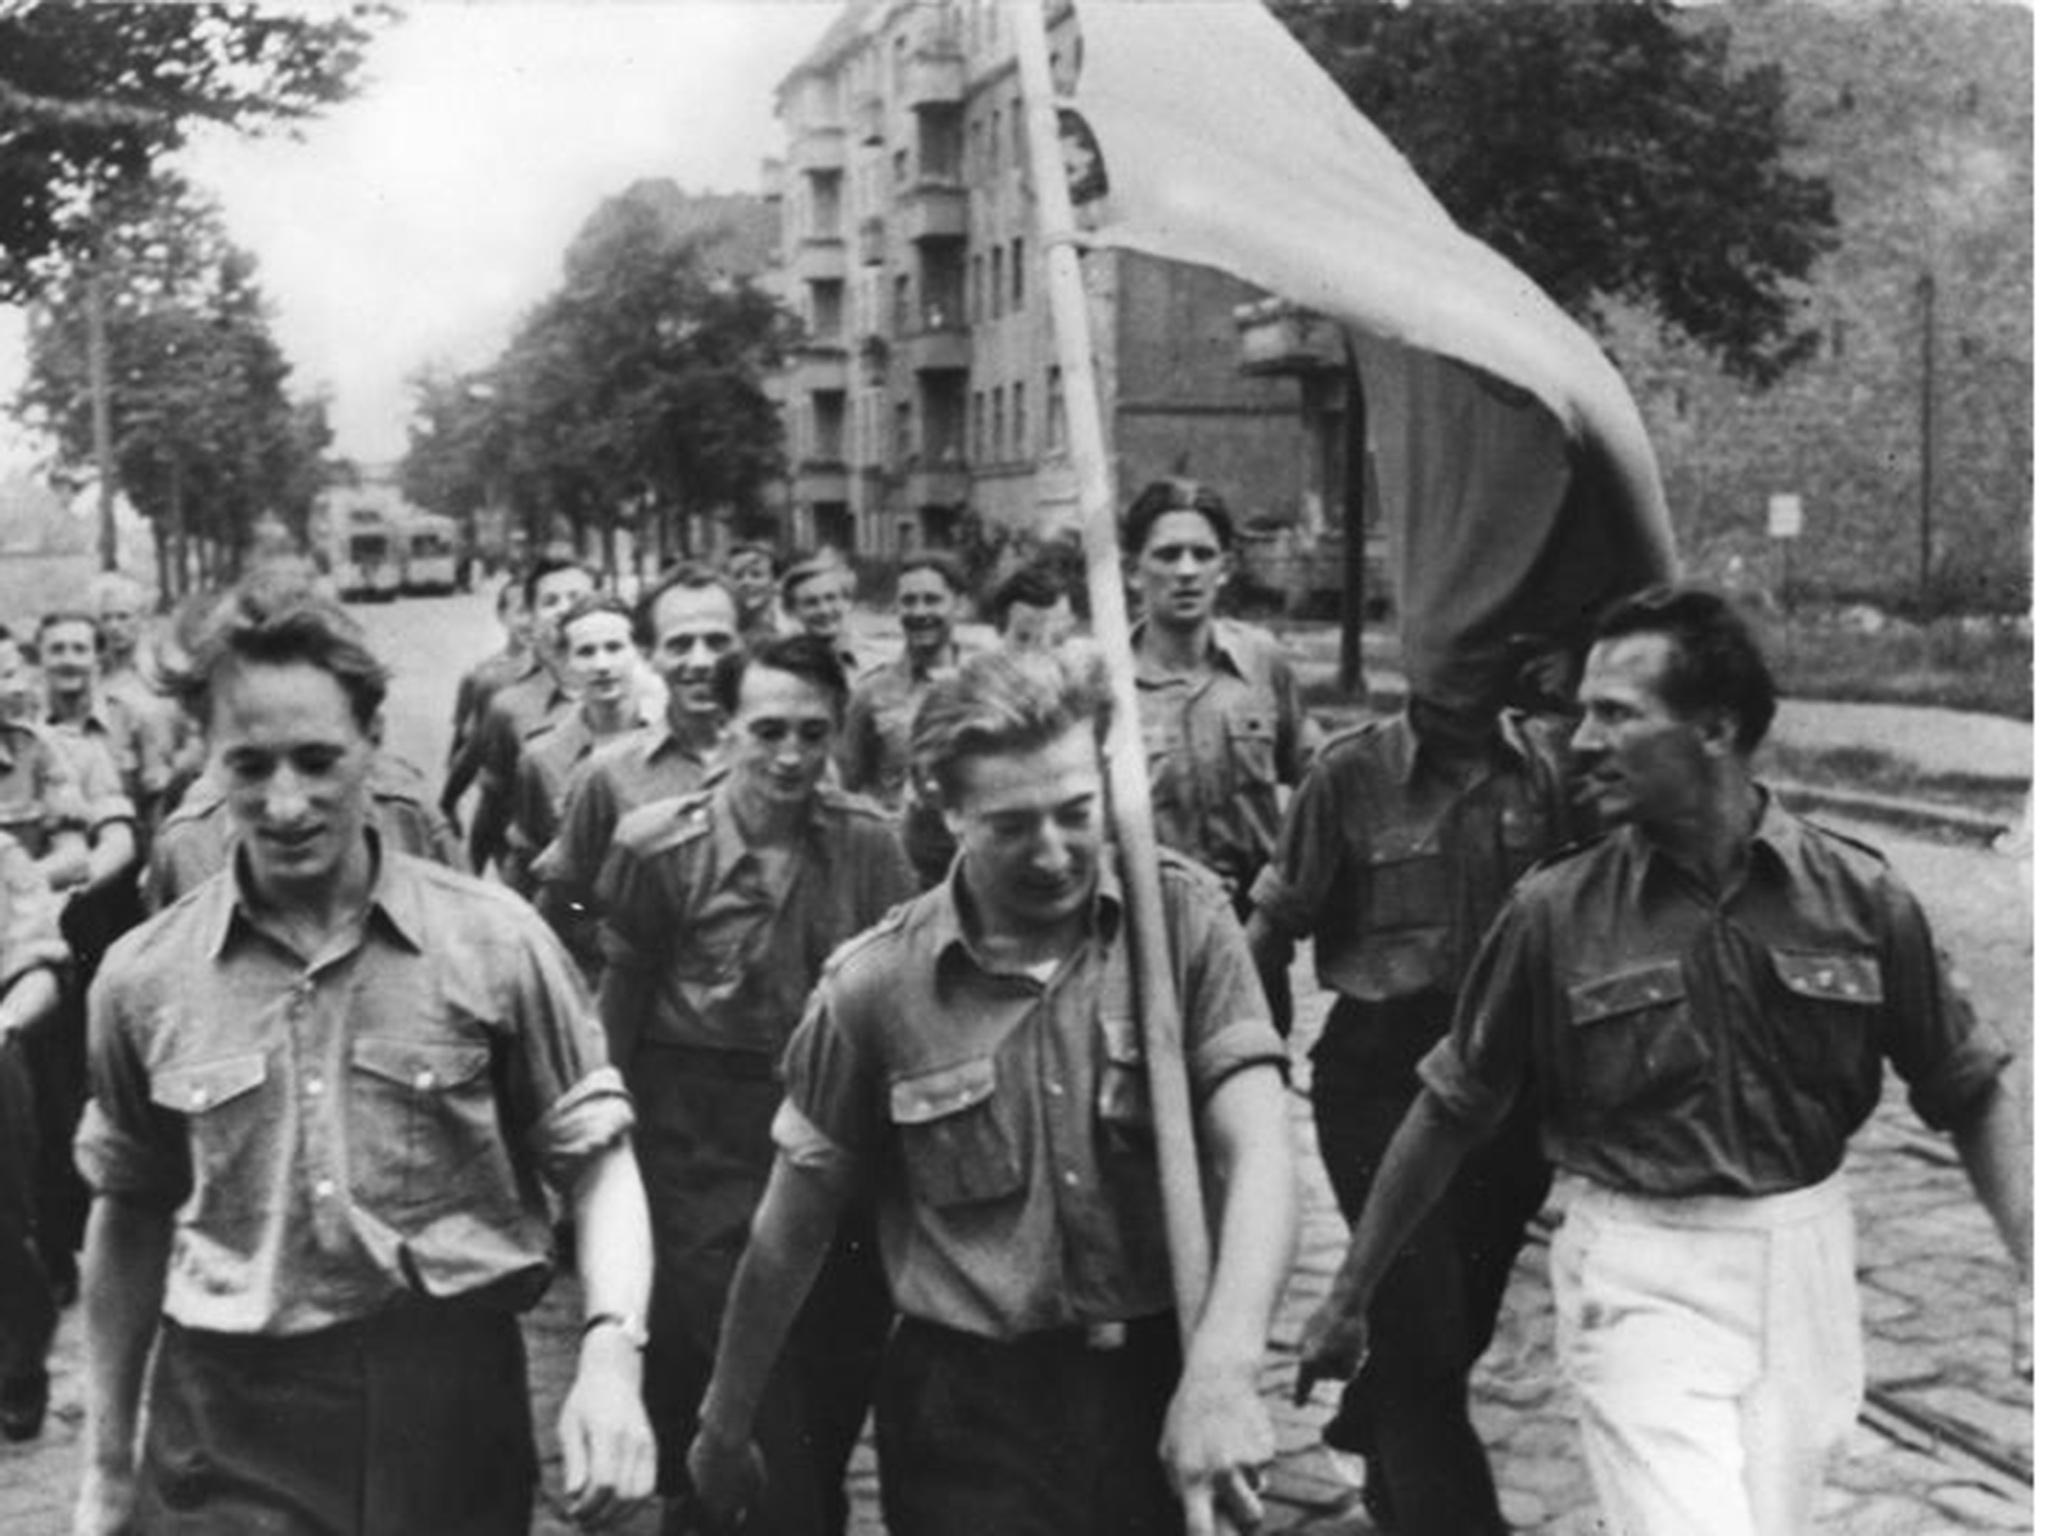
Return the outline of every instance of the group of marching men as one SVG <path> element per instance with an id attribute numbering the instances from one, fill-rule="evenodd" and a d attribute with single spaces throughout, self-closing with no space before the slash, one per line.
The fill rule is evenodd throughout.
<path id="1" fill-rule="evenodd" d="M 1403 710 L 1321 740 L 1276 640 L 1216 613 L 1234 530 L 1213 489 L 1166 479 L 1139 494 L 1122 526 L 1173 1004 L 1180 1017 L 1214 1257 L 1191 1323 L 1177 1322 L 1124 886 L 1103 802 L 1110 692 L 1058 578 L 1028 566 L 995 594 L 996 646 L 962 651 L 962 580 L 943 556 L 905 558 L 895 576 L 901 653 L 860 670 L 844 562 L 739 546 L 718 570 L 680 566 L 623 604 L 573 561 L 539 560 L 501 596 L 508 647 L 464 678 L 440 804 L 379 741 L 387 672 L 352 618 L 304 581 L 256 577 L 191 617 L 158 671 L 158 736 L 190 786 L 147 826 L 151 918 L 97 962 L 75 1162 L 93 1196 L 82 1278 L 89 1358 L 80 1532 L 523 1533 L 539 1484 L 518 1319 L 573 1250 L 585 1320 L 561 1421 L 565 1513 L 602 1527 L 659 1493 L 663 1530 L 839 1534 L 848 1457 L 872 1411 L 885 1522 L 895 1535 L 1256 1530 L 1274 1436 L 1258 1391 L 1269 1325 L 1294 1259 L 1297 1177 L 1287 1112 L 1289 960 L 1303 938 L 1336 1002 L 1309 1056 L 1317 1142 L 1354 1243 L 1302 1342 L 1299 1388 L 1346 1383 L 1325 1439 L 1363 1457 L 1372 1520 L 1405 1533 L 1505 1530 L 1466 1396 L 1526 1228 L 1558 1176 L 1568 1214 L 1552 1250 L 1561 1350 L 1607 1521 L 1625 1533 L 1800 1532 L 1861 1393 L 1852 1232 L 1839 1164 L 1891 1061 L 1929 1123 L 1949 1131 L 2028 1283 L 2031 1187 L 2007 1044 L 1952 990 L 1918 905 L 1872 852 L 1793 817 L 1751 771 L 1775 704 L 1771 675 L 1738 613 L 1710 591 L 1659 588 L 1590 616 L 1578 641 L 1501 655 L 1484 701 L 1414 689 Z M 6 881 L 6 1041 L 78 990 L 32 891 L 97 856 L 98 814 L 59 810 Z M 0 1410 L 27 1396 L 48 1341 L 0 1299 Z M 25 1206 L 0 1259 L 34 1273 L 56 1245 Z M 102 625 L 94 697 L 119 674 Z"/>

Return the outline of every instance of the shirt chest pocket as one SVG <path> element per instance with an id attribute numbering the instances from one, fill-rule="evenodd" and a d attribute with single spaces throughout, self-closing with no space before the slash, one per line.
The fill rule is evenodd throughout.
<path id="1" fill-rule="evenodd" d="M 1707 1068 L 1710 1058 L 1687 1003 L 1681 964 L 1676 958 L 1635 965 L 1576 983 L 1569 990 L 1570 1058 L 1577 1098 L 1593 1113 L 1651 1109 L 1681 1100 Z"/>
<path id="2" fill-rule="evenodd" d="M 1276 757 L 1277 723 L 1273 715 L 1262 710 L 1232 712 L 1224 725 L 1231 765 L 1241 779 L 1261 784 L 1271 784 L 1277 780 Z"/>
<path id="3" fill-rule="evenodd" d="M 918 1202 L 936 1209 L 1002 1199 L 1018 1192 L 1026 1182 L 1021 1138 L 1002 1116 L 995 1059 L 979 1058 L 897 1080 L 890 1085 L 890 1116 L 900 1146 L 910 1188 Z"/>
<path id="4" fill-rule="evenodd" d="M 1858 1082 L 1879 1046 L 1877 1033 L 1885 1000 L 1882 973 L 1874 956 L 1852 952 L 1801 950 L 1772 946 L 1769 951 L 1774 979 L 1780 994 L 1777 1006 L 1766 1013 L 1781 1024 L 1780 1042 L 1788 1068 L 1798 1080 L 1810 1086 Z"/>
<path id="5" fill-rule="evenodd" d="M 259 1090 L 269 1074 L 267 1056 L 258 1051 L 200 1060 L 171 1062 L 150 1071 L 149 1087 L 152 1103 L 184 1120 L 194 1182 L 190 1197 L 196 1219 L 209 1224 L 256 1219 L 261 1215 L 262 1192 L 272 1185 L 271 1165 L 277 1153 L 277 1121 Z"/>
<path id="6" fill-rule="evenodd" d="M 1106 1151 L 1128 1155 L 1146 1153 L 1152 1149 L 1152 1118 L 1141 1027 L 1125 1009 L 1106 1008 L 1099 1019 L 1103 1056 L 1096 1096 L 1096 1115 Z"/>
<path id="7" fill-rule="evenodd" d="M 491 1053 L 487 1041 L 364 1035 L 351 1042 L 348 1116 L 350 1185 L 355 1198 L 366 1207 L 386 1217 L 415 1216 L 475 1201 L 483 1190 L 504 1187 L 506 1151 L 497 1120 L 495 1095 L 489 1071 Z"/>

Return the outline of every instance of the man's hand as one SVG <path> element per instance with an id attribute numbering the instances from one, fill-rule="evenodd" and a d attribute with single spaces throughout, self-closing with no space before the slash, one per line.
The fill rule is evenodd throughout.
<path id="1" fill-rule="evenodd" d="M 558 1418 L 564 1468 L 564 1490 L 569 1516 L 586 1528 L 600 1529 L 616 1521 L 653 1493 L 655 1482 L 655 1443 L 641 1400 L 639 1350 L 621 1330 L 600 1327 L 585 1335 L 577 1375 Z"/>
<path id="2" fill-rule="evenodd" d="M 131 1536 L 136 1494 L 133 1468 L 110 1468 L 88 1461 L 73 1514 L 72 1536 Z"/>
<path id="3" fill-rule="evenodd" d="M 722 1436 L 707 1427 L 699 1430 L 687 1451 L 687 1465 L 695 1498 L 701 1510 L 725 1530 L 738 1528 L 765 1481 L 765 1466 L 758 1447 L 749 1440 Z"/>
<path id="4" fill-rule="evenodd" d="M 1302 1335 L 1299 1366 L 1294 1393 L 1295 1406 L 1304 1405 L 1319 1380 L 1347 1382 L 1357 1374 L 1366 1356 L 1368 1343 L 1366 1319 L 1341 1306 L 1334 1297 L 1326 1298 L 1309 1319 Z"/>
<path id="5" fill-rule="evenodd" d="M 1241 1533 L 1259 1530 L 1264 1513 L 1259 1494 L 1265 1472 L 1276 1454 L 1271 1424 L 1257 1391 L 1257 1364 L 1210 1365 L 1191 1359 L 1167 1412 L 1159 1450 L 1166 1474 L 1182 1503 L 1188 1536 L 1212 1536 L 1218 1529 L 1216 1509 Z"/>

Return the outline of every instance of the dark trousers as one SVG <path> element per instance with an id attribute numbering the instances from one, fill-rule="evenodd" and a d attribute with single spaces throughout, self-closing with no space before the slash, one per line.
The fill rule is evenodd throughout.
<path id="1" fill-rule="evenodd" d="M 43 1371 L 57 1319 L 50 1285 L 36 1242 L 36 1180 L 39 1140 L 34 1091 L 26 1047 L 18 1037 L 0 1038 L 0 1383 L 33 1378 Z"/>
<path id="2" fill-rule="evenodd" d="M 192 1331 L 165 1320 L 154 1365 L 138 1489 L 138 1530 L 150 1536 L 216 1536 L 225 1532 L 309 1536 L 527 1536 L 537 1474 L 522 1337 L 514 1315 L 459 1305 L 421 1303 L 300 1337 L 235 1336 Z"/>
<path id="3" fill-rule="evenodd" d="M 884 1520 L 892 1536 L 1178 1536 L 1185 1529 L 1179 1505 L 1158 1460 L 1158 1440 L 1180 1369 L 1180 1350 L 1171 1315 L 1134 1322 L 1121 1348 L 1094 1349 L 1078 1330 L 998 1342 L 906 1316 L 892 1335 L 877 1393 L 876 1432 Z"/>
<path id="4" fill-rule="evenodd" d="M 638 1050 L 629 1078 L 637 1109 L 636 1149 L 648 1195 L 656 1255 L 644 1392 L 659 1446 L 661 1491 L 678 1499 L 689 1492 L 685 1457 L 712 1368 L 726 1295 L 775 1156 L 770 1127 L 782 1093 L 766 1057 L 655 1046 Z M 794 1325 L 756 1418 L 755 1435 L 766 1465 L 766 1483 L 748 1518 L 749 1536 L 834 1536 L 848 1520 L 845 1473 L 867 1414 L 892 1311 L 873 1236 L 872 1213 L 862 1210 L 848 1218 Z"/>
<path id="5" fill-rule="evenodd" d="M 1468 1374 L 1490 1342 L 1516 1255 L 1549 1190 L 1550 1170 L 1542 1156 L 1531 1099 L 1525 1094 L 1497 1134 L 1466 1161 L 1441 1200 L 1388 1270 L 1369 1313 L 1369 1358 L 1324 1434 L 1329 1444 L 1367 1456 L 1377 1497 L 1385 1502 L 1404 1536 L 1492 1536 L 1505 1530 L 1486 1453 L 1468 1415 Z M 1453 1000 L 1445 993 L 1377 1005 L 1340 997 L 1313 1052 L 1312 1102 L 1323 1161 L 1343 1216 L 1355 1225 L 1376 1171 L 1418 1088 L 1414 1067 L 1447 1029 Z"/>

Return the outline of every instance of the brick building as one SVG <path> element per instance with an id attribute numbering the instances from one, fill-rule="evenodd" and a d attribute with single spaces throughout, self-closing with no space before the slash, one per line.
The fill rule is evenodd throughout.
<path id="1" fill-rule="evenodd" d="M 955 541 L 969 512 L 989 527 L 1038 532 L 1072 521 L 1076 492 L 1065 440 L 1063 390 L 1043 284 L 1014 53 L 997 0 L 853 0 L 777 90 L 786 154 L 769 172 L 782 207 L 782 289 L 805 331 L 778 383 L 788 425 L 790 537 L 795 544 L 830 543 L 871 557 Z M 1241 373 L 1232 310 L 1255 292 L 1213 272 L 1107 250 L 1085 257 L 1099 381 L 1121 501 L 1160 472 L 1191 473 L 1215 482 L 1247 522 L 1289 523 L 1300 515 L 1307 449 L 1298 427 L 1299 396 L 1290 384 Z M 1071 17 L 1055 9 L 1054 50 L 1075 48 Z"/>

